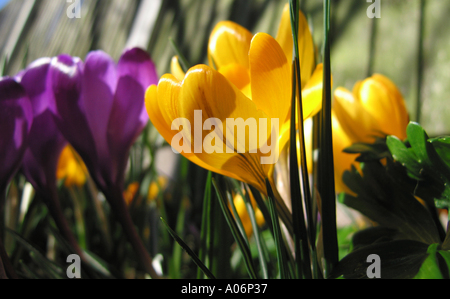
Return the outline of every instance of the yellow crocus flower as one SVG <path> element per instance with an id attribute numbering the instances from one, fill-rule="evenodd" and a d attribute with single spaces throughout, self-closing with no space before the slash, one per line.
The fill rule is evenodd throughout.
<path id="1" fill-rule="evenodd" d="M 165 139 L 178 152 L 194 163 L 206 169 L 250 184 L 266 195 L 266 178 L 270 181 L 273 187 L 273 169 L 279 153 L 273 160 L 273 151 L 283 148 L 289 138 L 290 115 L 292 90 L 292 56 L 293 44 L 290 22 L 289 5 L 285 6 L 276 39 L 265 33 L 251 34 L 246 28 L 229 21 L 224 21 L 217 24 L 211 34 L 208 47 L 209 65 L 196 65 L 184 73 L 176 57 L 172 60 L 171 69 L 172 74 L 164 74 L 157 85 L 150 86 L 146 94 L 146 106 L 151 122 Z M 313 40 L 305 18 L 300 11 L 299 43 L 301 50 L 303 111 L 305 118 L 316 114 L 321 108 L 322 84 L 322 65 L 315 67 Z M 229 125 L 228 119 L 235 120 L 234 125 L 240 120 L 244 121 L 244 126 Z M 194 130 L 196 126 L 202 128 L 201 132 Z M 265 147 L 270 145 L 272 149 L 268 152 Z"/>
<path id="2" fill-rule="evenodd" d="M 67 145 L 62 151 L 59 158 L 58 162 L 56 175 L 58 180 L 64 179 L 64 185 L 67 187 L 71 187 L 76 186 L 80 187 L 84 185 L 86 181 L 88 174 L 87 168 L 81 158 L 71 146 Z"/>
<path id="3" fill-rule="evenodd" d="M 336 189 L 337 192 L 351 192 L 342 181 L 342 176 L 345 171 L 351 169 L 351 165 L 358 167 L 355 162 L 356 154 L 352 154 L 344 153 L 343 150 L 355 143 L 373 143 L 377 137 L 383 138 L 389 135 L 394 135 L 403 140 L 406 138 L 406 128 L 409 122 L 409 117 L 404 100 L 399 90 L 393 82 L 385 76 L 379 74 L 376 74 L 364 80 L 358 81 L 354 86 L 352 92 L 339 86 L 334 93 L 332 117 L 333 143 L 334 162 Z M 311 135 L 305 138 L 309 142 L 306 149 L 310 149 Z M 307 134 L 310 134 L 311 130 L 306 130 Z M 310 150 L 306 155 L 311 156 Z M 309 158 L 309 163 L 311 163 L 311 158 Z M 310 123 L 311 119 L 306 122 Z"/>

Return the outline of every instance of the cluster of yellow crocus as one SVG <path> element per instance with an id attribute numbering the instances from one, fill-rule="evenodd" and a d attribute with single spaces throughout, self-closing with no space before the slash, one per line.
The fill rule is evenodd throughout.
<path id="1" fill-rule="evenodd" d="M 178 132 L 172 129 L 173 120 L 183 118 L 194 124 L 194 111 L 202 110 L 202 125 L 206 119 L 213 118 L 223 121 L 229 118 L 279 120 L 278 143 L 280 149 L 285 145 L 289 134 L 282 134 L 288 130 L 290 123 L 290 106 L 292 93 L 291 78 L 293 42 L 290 21 L 289 6 L 286 4 L 276 38 L 264 33 L 253 34 L 243 27 L 233 22 L 225 21 L 217 24 L 211 34 L 208 47 L 209 65 L 196 65 L 184 73 L 175 56 L 172 65 L 172 74 L 166 74 L 162 76 L 157 86 L 151 86 L 146 92 L 146 106 L 151 121 L 165 139 L 179 152 L 192 162 L 204 168 L 251 184 L 261 192 L 266 193 L 265 179 L 272 180 L 273 164 L 262 164 L 259 159 L 266 155 L 258 148 L 254 152 L 244 140 L 238 140 L 233 128 L 223 128 L 226 138 L 215 138 L 215 146 L 219 153 L 195 152 L 192 144 L 196 137 L 203 139 L 214 132 L 210 130 L 203 131 L 201 136 L 194 136 L 193 132 L 186 131 L 187 138 L 183 139 L 184 143 L 193 140 L 188 146 L 193 148 L 189 153 L 183 151 L 171 142 Z M 299 41 L 301 48 L 303 111 L 306 118 L 315 114 L 321 109 L 322 65 L 315 66 L 314 49 L 312 37 L 305 17 L 300 14 Z M 239 151 L 229 146 L 242 143 L 246 144 L 245 152 Z"/>
<path id="2" fill-rule="evenodd" d="M 274 164 L 260 164 L 260 158 L 265 155 L 259 148 L 255 152 L 247 145 L 245 152 L 238 151 L 235 146 L 230 152 L 224 150 L 237 143 L 247 144 L 245 140 L 239 140 L 234 132 L 234 128 L 220 128 L 222 136 L 211 129 L 202 132 L 201 136 L 197 136 L 183 126 L 173 125 L 175 120 L 181 118 L 187 123 L 194 123 L 195 111 L 201 110 L 202 125 L 206 119 L 213 118 L 223 121 L 230 118 L 278 119 L 280 124 L 278 134 L 278 148 L 283 149 L 287 144 L 289 135 L 292 89 L 292 65 L 293 43 L 289 8 L 287 4 L 281 18 L 278 32 L 275 38 L 265 33 L 253 34 L 243 27 L 231 21 L 223 21 L 217 24 L 210 36 L 208 47 L 208 55 L 209 65 L 197 65 L 184 72 L 176 56 L 172 59 L 171 74 L 163 75 L 158 84 L 148 88 L 146 95 L 146 106 L 151 122 L 165 139 L 173 148 L 194 163 L 208 170 L 251 184 L 261 192 L 266 193 L 266 179 L 275 187 Z M 335 90 L 332 116 L 336 185 L 337 192 L 346 190 L 341 178 L 344 171 L 349 168 L 355 157 L 341 151 L 355 142 L 369 142 L 374 140 L 373 136 L 395 135 L 404 139 L 408 117 L 402 96 L 394 84 L 383 75 L 375 75 L 356 84 L 352 93 L 340 87 Z M 313 40 L 305 16 L 300 12 L 298 39 L 301 70 L 301 88 L 303 113 L 305 124 L 309 124 L 311 117 L 321 110 L 323 73 L 321 64 L 316 65 Z M 204 141 L 205 137 L 213 138 L 216 152 L 195 151 L 193 143 L 199 138 Z M 310 167 L 311 155 L 310 132 L 305 125 L 306 141 Z M 181 129 L 184 135 L 183 146 L 171 142 L 178 133 Z M 191 150 L 187 152 L 183 151 L 186 147 Z"/>

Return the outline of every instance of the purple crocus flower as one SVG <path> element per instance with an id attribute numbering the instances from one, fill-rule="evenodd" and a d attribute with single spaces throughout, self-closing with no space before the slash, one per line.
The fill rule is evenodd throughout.
<path id="1" fill-rule="evenodd" d="M 31 127 L 28 145 L 23 159 L 22 168 L 22 172 L 35 189 L 39 197 L 43 200 L 51 214 L 62 234 L 73 248 L 78 255 L 83 256 L 82 252 L 63 214 L 57 192 L 56 181 L 56 171 L 58 160 L 62 150 L 67 143 L 67 141 L 57 127 L 53 117 L 52 109 L 54 106 L 54 98 L 50 80 L 48 80 L 48 76 L 51 60 L 51 58 L 42 58 L 35 61 L 17 75 L 15 80 L 19 81 L 24 88 L 31 102 L 33 113 L 33 123 Z"/>
<path id="2" fill-rule="evenodd" d="M 116 65 L 111 57 L 102 51 L 95 51 L 88 54 L 84 63 L 80 59 L 65 55 L 61 55 L 52 60 L 50 72 L 55 101 L 53 112 L 56 123 L 63 134 L 83 159 L 93 179 L 104 194 L 111 206 L 147 272 L 153 277 L 157 276 L 151 265 L 151 258 L 142 243 L 134 227 L 123 198 L 124 179 L 130 148 L 149 121 L 145 109 L 144 97 L 147 88 L 152 84 L 157 84 L 158 80 L 154 64 L 146 52 L 138 48 L 134 48 L 124 52 Z"/>
<path id="3" fill-rule="evenodd" d="M 67 139 L 82 157 L 92 176 L 102 191 L 107 195 L 112 188 L 123 185 L 125 169 L 128 161 L 128 153 L 133 143 L 140 134 L 148 121 L 148 117 L 145 112 L 144 97 L 146 89 L 152 84 L 156 84 L 158 79 L 154 65 L 147 53 L 139 48 L 133 48 L 122 55 L 117 65 L 110 56 L 101 51 L 90 52 L 87 56 L 84 63 L 79 59 L 66 55 L 59 56 L 52 61 L 51 71 L 55 100 L 54 114 L 57 125 Z"/>
<path id="4" fill-rule="evenodd" d="M 48 193 L 55 188 L 56 180 L 56 168 L 60 153 L 67 142 L 55 124 L 52 113 L 50 109 L 54 102 L 53 94 L 47 76 L 51 60 L 50 58 L 42 58 L 29 65 L 27 69 L 19 74 L 17 78 L 25 89 L 33 107 L 33 124 L 30 132 L 29 145 L 26 151 L 22 168 L 23 172 L 28 180 L 38 192 Z"/>

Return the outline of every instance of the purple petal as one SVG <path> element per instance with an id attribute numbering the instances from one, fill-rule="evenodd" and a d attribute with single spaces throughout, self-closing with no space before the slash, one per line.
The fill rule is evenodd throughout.
<path id="1" fill-rule="evenodd" d="M 117 78 L 115 62 L 108 55 L 101 51 L 96 51 L 88 54 L 85 63 L 82 85 L 82 101 L 85 108 L 85 115 L 96 144 L 97 155 L 101 160 L 109 158 L 109 151 L 107 141 L 107 129 L 109 117 L 112 109 L 114 92 Z"/>
<path id="2" fill-rule="evenodd" d="M 127 75 L 133 78 L 146 90 L 150 85 L 158 83 L 158 78 L 155 66 L 150 57 L 148 53 L 143 50 L 139 48 L 133 48 L 124 52 L 119 60 L 118 65 L 118 74 L 119 78 Z"/>
<path id="3" fill-rule="evenodd" d="M 52 111 L 56 124 L 64 136 L 71 144 L 83 159 L 90 172 L 96 179 L 100 177 L 98 169 L 96 144 L 86 117 L 86 111 L 81 98 L 84 66 L 80 59 L 71 57 L 67 55 L 62 55 L 53 59 L 49 70 L 49 76 L 55 100 L 55 110 Z"/>
<path id="4" fill-rule="evenodd" d="M 139 83 L 129 76 L 120 78 L 114 100 L 114 103 L 108 125 L 108 143 L 113 159 L 117 160 L 117 167 L 113 174 L 114 178 L 118 178 L 124 172 L 128 158 L 128 153 L 130 148 L 136 139 L 140 134 L 147 123 L 148 117 L 144 122 L 140 118 L 143 109 L 145 111 L 144 98 L 145 92 Z"/>
<path id="5" fill-rule="evenodd" d="M 130 76 L 135 80 L 141 85 L 145 92 L 150 85 L 158 83 L 158 77 L 155 66 L 148 53 L 143 50 L 139 48 L 133 48 L 124 52 L 119 60 L 118 65 L 118 73 L 119 77 Z M 143 121 L 149 120 L 145 108 L 139 117 Z"/>
<path id="6" fill-rule="evenodd" d="M 54 107 L 54 99 L 53 94 L 49 85 L 49 81 L 47 79 L 48 70 L 50 65 L 51 59 L 49 58 L 42 58 L 29 65 L 27 69 L 19 73 L 17 77 L 20 77 L 20 82 L 25 89 L 27 94 L 32 102 L 33 110 L 33 115 L 38 115 L 42 113 L 50 107 Z"/>
<path id="7" fill-rule="evenodd" d="M 50 82 L 47 78 L 51 60 L 50 58 L 43 58 L 32 63 L 21 76 L 22 76 L 21 82 L 27 93 L 33 106 L 34 118 L 29 137 L 29 144 L 24 159 L 22 168 L 25 175 L 36 189 L 50 188 L 56 183 L 56 179 L 55 175 L 57 163 L 62 149 L 67 142 L 57 127 L 51 111 L 54 107 L 54 98 Z"/>
<path id="8" fill-rule="evenodd" d="M 10 77 L 5 77 L 0 79 L 0 162 L 2 166 L 0 173 L 0 193 L 6 187 L 19 166 L 23 157 L 27 144 L 27 139 L 29 131 L 31 127 L 32 119 L 32 109 L 31 104 L 23 86 Z"/>
<path id="9" fill-rule="evenodd" d="M 50 188 L 56 184 L 56 169 L 60 154 L 67 142 L 56 126 L 50 109 L 49 109 L 34 118 L 29 138 L 28 146 L 23 161 L 22 169 L 27 179 L 36 189 L 43 190 Z"/>

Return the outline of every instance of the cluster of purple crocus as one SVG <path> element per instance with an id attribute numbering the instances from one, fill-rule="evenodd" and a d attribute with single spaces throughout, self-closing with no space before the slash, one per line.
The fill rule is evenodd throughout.
<path id="1" fill-rule="evenodd" d="M 77 246 L 61 213 L 56 188 L 56 169 L 60 151 L 69 142 L 82 158 L 88 169 L 92 178 L 103 193 L 122 224 L 146 270 L 153 276 L 150 257 L 140 242 L 138 235 L 134 229 L 122 196 L 125 172 L 131 147 L 148 122 L 144 99 L 146 89 L 152 84 L 157 84 L 158 79 L 154 65 L 149 55 L 143 49 L 133 48 L 124 52 L 117 63 L 107 54 L 102 51 L 91 51 L 84 60 L 66 55 L 49 58 L 41 58 L 13 77 L 0 77 L 0 179 L 0 206 L 3 207 L 7 187 L 15 173 L 20 169 L 37 193 L 46 204 L 63 234 L 73 246 Z M 79 248 L 74 248 L 78 254 L 82 254 Z"/>

